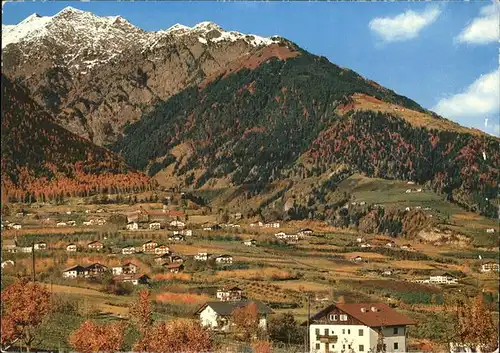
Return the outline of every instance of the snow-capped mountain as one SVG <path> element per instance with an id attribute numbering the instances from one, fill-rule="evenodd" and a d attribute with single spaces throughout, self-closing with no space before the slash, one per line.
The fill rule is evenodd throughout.
<path id="1" fill-rule="evenodd" d="M 136 120 L 155 102 L 166 99 L 190 85 L 195 85 L 219 74 L 232 63 L 270 46 L 288 47 L 292 50 L 298 49 L 293 43 L 276 36 L 269 38 L 232 31 L 227 31 L 213 22 L 202 22 L 192 27 L 178 24 L 156 32 L 146 31 L 133 25 L 121 16 L 101 17 L 89 12 L 68 7 L 53 16 L 32 15 L 16 25 L 2 25 L 2 60 L 3 72 L 17 83 L 26 87 L 38 103 L 53 113 L 71 131 L 102 145 L 114 141 L 125 123 Z"/>

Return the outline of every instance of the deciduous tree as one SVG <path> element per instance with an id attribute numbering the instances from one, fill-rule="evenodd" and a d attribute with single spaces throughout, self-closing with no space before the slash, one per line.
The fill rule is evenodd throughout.
<path id="1" fill-rule="evenodd" d="M 140 291 L 137 298 L 133 304 L 131 305 L 130 312 L 132 320 L 134 321 L 139 331 L 145 336 L 147 329 L 151 327 L 153 323 L 151 302 L 150 299 L 151 294 L 149 290 L 145 289 Z"/>
<path id="2" fill-rule="evenodd" d="M 110 353 L 120 351 L 124 338 L 125 325 L 122 323 L 116 323 L 101 325 L 96 324 L 90 321 L 85 321 L 70 337 L 70 343 L 76 351 L 83 353 L 106 352 Z"/>
<path id="3" fill-rule="evenodd" d="M 247 342 L 251 341 L 258 334 L 259 326 L 259 322 L 258 309 L 255 303 L 252 302 L 247 305 L 239 308 L 235 308 L 232 313 L 232 322 L 235 328 L 235 333 L 243 340 Z"/>
<path id="4" fill-rule="evenodd" d="M 2 333 L 1 337 L 2 347 L 10 345 L 15 341 L 19 341 L 23 343 L 29 351 L 37 341 L 42 339 L 38 334 L 38 328 L 51 310 L 51 293 L 44 287 L 37 283 L 28 282 L 28 279 L 20 279 L 2 291 L 1 295 L 2 311 L 1 319 L 2 323 Z"/>

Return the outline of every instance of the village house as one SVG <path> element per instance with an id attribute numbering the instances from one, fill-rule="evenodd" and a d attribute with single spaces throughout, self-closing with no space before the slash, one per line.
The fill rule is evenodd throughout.
<path id="1" fill-rule="evenodd" d="M 154 250 L 157 246 L 158 248 L 158 243 L 150 240 L 151 241 L 148 241 L 142 245 L 142 251 L 145 253 L 150 253 L 156 251 Z"/>
<path id="2" fill-rule="evenodd" d="M 186 224 L 184 222 L 176 220 L 171 221 L 169 224 L 172 228 L 173 227 L 182 228 L 186 226 Z"/>
<path id="3" fill-rule="evenodd" d="M 280 227 L 280 223 L 278 222 L 269 222 L 264 225 L 265 228 L 278 228 Z"/>
<path id="4" fill-rule="evenodd" d="M 159 245 L 154 249 L 154 253 L 158 255 L 161 255 L 170 253 L 170 248 L 168 246 L 164 245 Z"/>
<path id="5" fill-rule="evenodd" d="M 377 346 L 380 342 L 379 337 L 381 336 L 384 347 L 383 352 L 407 352 L 407 326 L 415 324 L 411 319 L 391 308 L 386 304 L 377 303 L 355 304 L 344 304 L 339 303 L 330 305 L 313 316 L 301 325 L 306 326 L 309 321 L 309 333 L 310 351 L 319 353 L 334 352 L 372 352 L 377 351 Z"/>
<path id="6" fill-rule="evenodd" d="M 86 275 L 88 273 L 85 267 L 79 265 L 75 265 L 77 266 L 74 266 L 64 270 L 63 273 L 63 278 L 73 278 L 82 277 Z"/>
<path id="7" fill-rule="evenodd" d="M 135 247 L 131 246 L 127 246 L 129 247 L 125 247 L 121 249 L 121 253 L 124 255 L 130 255 L 136 253 L 136 251 Z"/>
<path id="8" fill-rule="evenodd" d="M 19 230 L 23 227 L 19 224 L 13 223 L 15 224 L 11 224 L 10 227 L 13 229 Z"/>
<path id="9" fill-rule="evenodd" d="M 34 244 L 34 249 L 37 250 L 46 250 L 47 248 L 47 243 L 43 242 L 39 242 Z"/>
<path id="10" fill-rule="evenodd" d="M 92 250 L 96 250 L 99 251 L 103 249 L 104 245 L 102 242 L 98 241 L 93 241 L 87 245 L 88 248 Z"/>
<path id="11" fill-rule="evenodd" d="M 395 248 L 397 247 L 395 242 L 393 241 L 389 241 L 391 242 L 386 243 L 386 247 L 391 248 Z"/>
<path id="12" fill-rule="evenodd" d="M 233 258 L 232 256 L 227 254 L 225 254 L 215 257 L 215 262 L 219 264 L 232 264 L 233 262 Z"/>
<path id="13" fill-rule="evenodd" d="M 67 223 L 65 222 L 59 222 L 57 223 L 56 224 L 57 227 L 67 226 Z"/>
<path id="14" fill-rule="evenodd" d="M 168 264 L 164 264 L 164 265 L 170 273 L 177 273 L 181 272 L 184 268 L 184 266 L 183 264 L 175 263 L 172 263 Z"/>
<path id="15" fill-rule="evenodd" d="M 21 247 L 19 248 L 20 252 L 25 253 L 32 253 L 33 249 L 32 246 L 28 246 L 24 247 Z"/>
<path id="16" fill-rule="evenodd" d="M 149 224 L 149 229 L 154 230 L 160 230 L 161 228 L 161 224 L 158 222 L 154 222 Z"/>
<path id="17" fill-rule="evenodd" d="M 488 262 L 481 265 L 481 272 L 491 272 L 491 271 L 495 272 L 499 272 L 499 263 L 493 262 Z"/>
<path id="18" fill-rule="evenodd" d="M 298 242 L 299 240 L 299 236 L 296 234 L 286 234 L 283 239 L 284 240 L 285 240 L 287 244 L 294 244 Z"/>
<path id="19" fill-rule="evenodd" d="M 170 255 L 171 254 L 167 253 L 160 256 L 154 258 L 155 263 L 160 264 L 162 264 L 170 260 Z"/>
<path id="20" fill-rule="evenodd" d="M 79 249 L 77 249 L 77 245 L 73 243 L 70 244 L 66 246 L 66 251 L 69 252 L 75 252 Z"/>
<path id="21" fill-rule="evenodd" d="M 194 255 L 194 260 L 199 261 L 207 261 L 209 256 L 207 252 L 198 252 L 198 254 L 196 255 Z"/>
<path id="22" fill-rule="evenodd" d="M 240 301 L 242 298 L 242 291 L 243 290 L 238 287 L 234 286 L 235 287 L 217 289 L 216 296 L 220 301 Z"/>
<path id="23" fill-rule="evenodd" d="M 231 326 L 231 317 L 234 309 L 247 306 L 252 302 L 246 301 L 214 301 L 212 302 L 208 302 L 202 305 L 194 314 L 199 317 L 201 325 L 215 330 L 224 331 L 228 331 Z M 259 319 L 259 327 L 263 330 L 267 330 L 267 316 L 272 313 L 272 310 L 260 301 L 252 301 L 257 307 Z"/>
<path id="24" fill-rule="evenodd" d="M 69 226 L 76 226 L 76 221 L 70 220 L 65 223 Z"/>
<path id="25" fill-rule="evenodd" d="M 184 230 L 175 230 L 173 231 L 173 235 L 177 235 L 192 236 L 192 230 L 188 229 Z"/>
<path id="26" fill-rule="evenodd" d="M 85 269 L 88 273 L 85 275 L 89 277 L 101 275 L 109 269 L 107 267 L 99 263 L 95 263 L 91 265 L 86 267 Z"/>
<path id="27" fill-rule="evenodd" d="M 184 261 L 185 260 L 181 257 L 177 255 L 170 255 L 169 257 L 169 261 L 172 263 L 183 263 Z"/>
<path id="28" fill-rule="evenodd" d="M 356 256 L 352 258 L 351 257 L 351 261 L 355 262 L 359 262 L 363 261 L 362 257 L 360 256 Z"/>
<path id="29" fill-rule="evenodd" d="M 138 271 L 138 266 L 134 264 L 129 262 L 121 266 L 113 267 L 112 270 L 113 275 L 118 275 L 125 274 L 129 275 L 132 274 L 136 274 Z"/>
<path id="30" fill-rule="evenodd" d="M 368 243 L 364 243 L 359 246 L 362 248 L 371 248 L 372 246 L 372 245 Z"/>
<path id="31" fill-rule="evenodd" d="M 409 244 L 405 244 L 401 246 L 400 249 L 404 250 L 409 251 L 413 250 L 411 245 Z"/>
<path id="32" fill-rule="evenodd" d="M 417 280 L 413 280 L 413 282 L 426 284 L 445 285 L 456 284 L 458 283 L 458 279 L 446 272 L 445 272 L 433 275 L 432 275 L 428 278 L 430 279 Z"/>
<path id="33" fill-rule="evenodd" d="M 132 230 L 131 231 L 137 230 L 139 229 L 138 224 L 137 222 L 129 222 L 126 226 L 127 231 L 128 230 Z"/>
<path id="34" fill-rule="evenodd" d="M 256 242 L 257 243 L 255 239 L 250 239 L 243 241 L 243 244 L 246 246 L 256 246 Z"/>
<path id="35" fill-rule="evenodd" d="M 284 232 L 277 232 L 279 233 L 275 233 L 275 237 L 279 239 L 284 239 L 286 237 L 286 233 Z"/>
<path id="36" fill-rule="evenodd" d="M 495 231 L 495 229 L 494 228 L 490 228 L 485 231 L 488 233 L 494 233 Z"/>
<path id="37" fill-rule="evenodd" d="M 126 283 L 130 283 L 133 285 L 145 284 L 145 285 L 149 283 L 149 279 L 150 279 L 147 275 L 143 274 L 119 274 L 112 278 L 116 282 Z"/>
<path id="38" fill-rule="evenodd" d="M 94 223 L 94 221 L 92 220 L 88 221 L 83 221 L 83 225 L 86 226 L 92 226 Z"/>
<path id="39" fill-rule="evenodd" d="M 185 241 L 185 237 L 181 235 L 173 235 L 168 238 L 169 241 Z"/>
<path id="40" fill-rule="evenodd" d="M 297 232 L 297 235 L 302 236 L 309 236 L 313 234 L 313 230 L 309 228 L 304 228 L 306 229 L 302 229 Z"/>
<path id="41" fill-rule="evenodd" d="M 363 238 L 359 237 L 355 240 L 359 243 L 362 243 L 363 242 Z"/>
<path id="42" fill-rule="evenodd" d="M 17 243 L 16 239 L 2 239 L 2 249 L 3 247 L 4 251 L 11 252 L 16 252 L 17 248 Z"/>
<path id="43" fill-rule="evenodd" d="M 220 230 L 223 228 L 219 225 L 218 224 L 214 225 L 205 225 L 203 228 L 203 230 L 208 231 Z"/>

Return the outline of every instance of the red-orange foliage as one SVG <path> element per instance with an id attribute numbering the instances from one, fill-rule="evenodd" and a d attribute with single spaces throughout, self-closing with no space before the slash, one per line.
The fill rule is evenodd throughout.
<path id="1" fill-rule="evenodd" d="M 70 337 L 70 343 L 76 351 L 83 353 L 106 352 L 115 352 L 119 351 L 123 342 L 125 325 L 122 323 L 115 323 L 103 325 L 98 325 L 90 321 L 85 321 Z"/>
<path id="2" fill-rule="evenodd" d="M 211 351 L 213 344 L 210 332 L 206 328 L 202 327 L 197 320 L 177 319 L 169 322 L 162 322 L 152 327 L 147 333 L 134 347 L 134 351 L 143 352 L 168 353 L 173 352 L 194 353 Z"/>
<path id="3" fill-rule="evenodd" d="M 41 324 L 51 308 L 51 293 L 44 287 L 36 283 L 29 282 L 25 279 L 20 279 L 2 291 L 1 295 L 2 311 L 2 318 L 1 316 L 2 325 L 1 342 L 4 347 L 11 344 L 17 339 L 23 342 L 29 350 L 37 337 L 37 327 Z"/>
<path id="4" fill-rule="evenodd" d="M 259 318 L 257 305 L 252 302 L 245 306 L 234 309 L 232 313 L 232 322 L 235 326 L 235 332 L 241 339 L 245 341 L 249 341 L 257 335 L 259 328 Z"/>
<path id="5" fill-rule="evenodd" d="M 149 327 L 150 328 L 153 323 L 151 302 L 150 300 L 151 292 L 145 289 L 140 291 L 136 300 L 131 306 L 130 311 L 131 317 L 136 324 L 140 332 L 144 335 Z"/>
<path id="6" fill-rule="evenodd" d="M 272 351 L 272 343 L 268 341 L 264 341 L 258 340 L 260 341 L 256 341 L 252 344 L 252 348 L 254 352 L 255 353 L 271 353 Z"/>

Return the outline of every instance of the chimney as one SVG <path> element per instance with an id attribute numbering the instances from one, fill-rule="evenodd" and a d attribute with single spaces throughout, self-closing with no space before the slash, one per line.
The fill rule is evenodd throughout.
<path id="1" fill-rule="evenodd" d="M 378 310 L 376 307 L 372 306 L 371 309 L 372 312 L 377 312 Z"/>
<path id="2" fill-rule="evenodd" d="M 362 307 L 361 310 L 361 312 L 365 313 L 367 310 L 366 308 Z"/>

